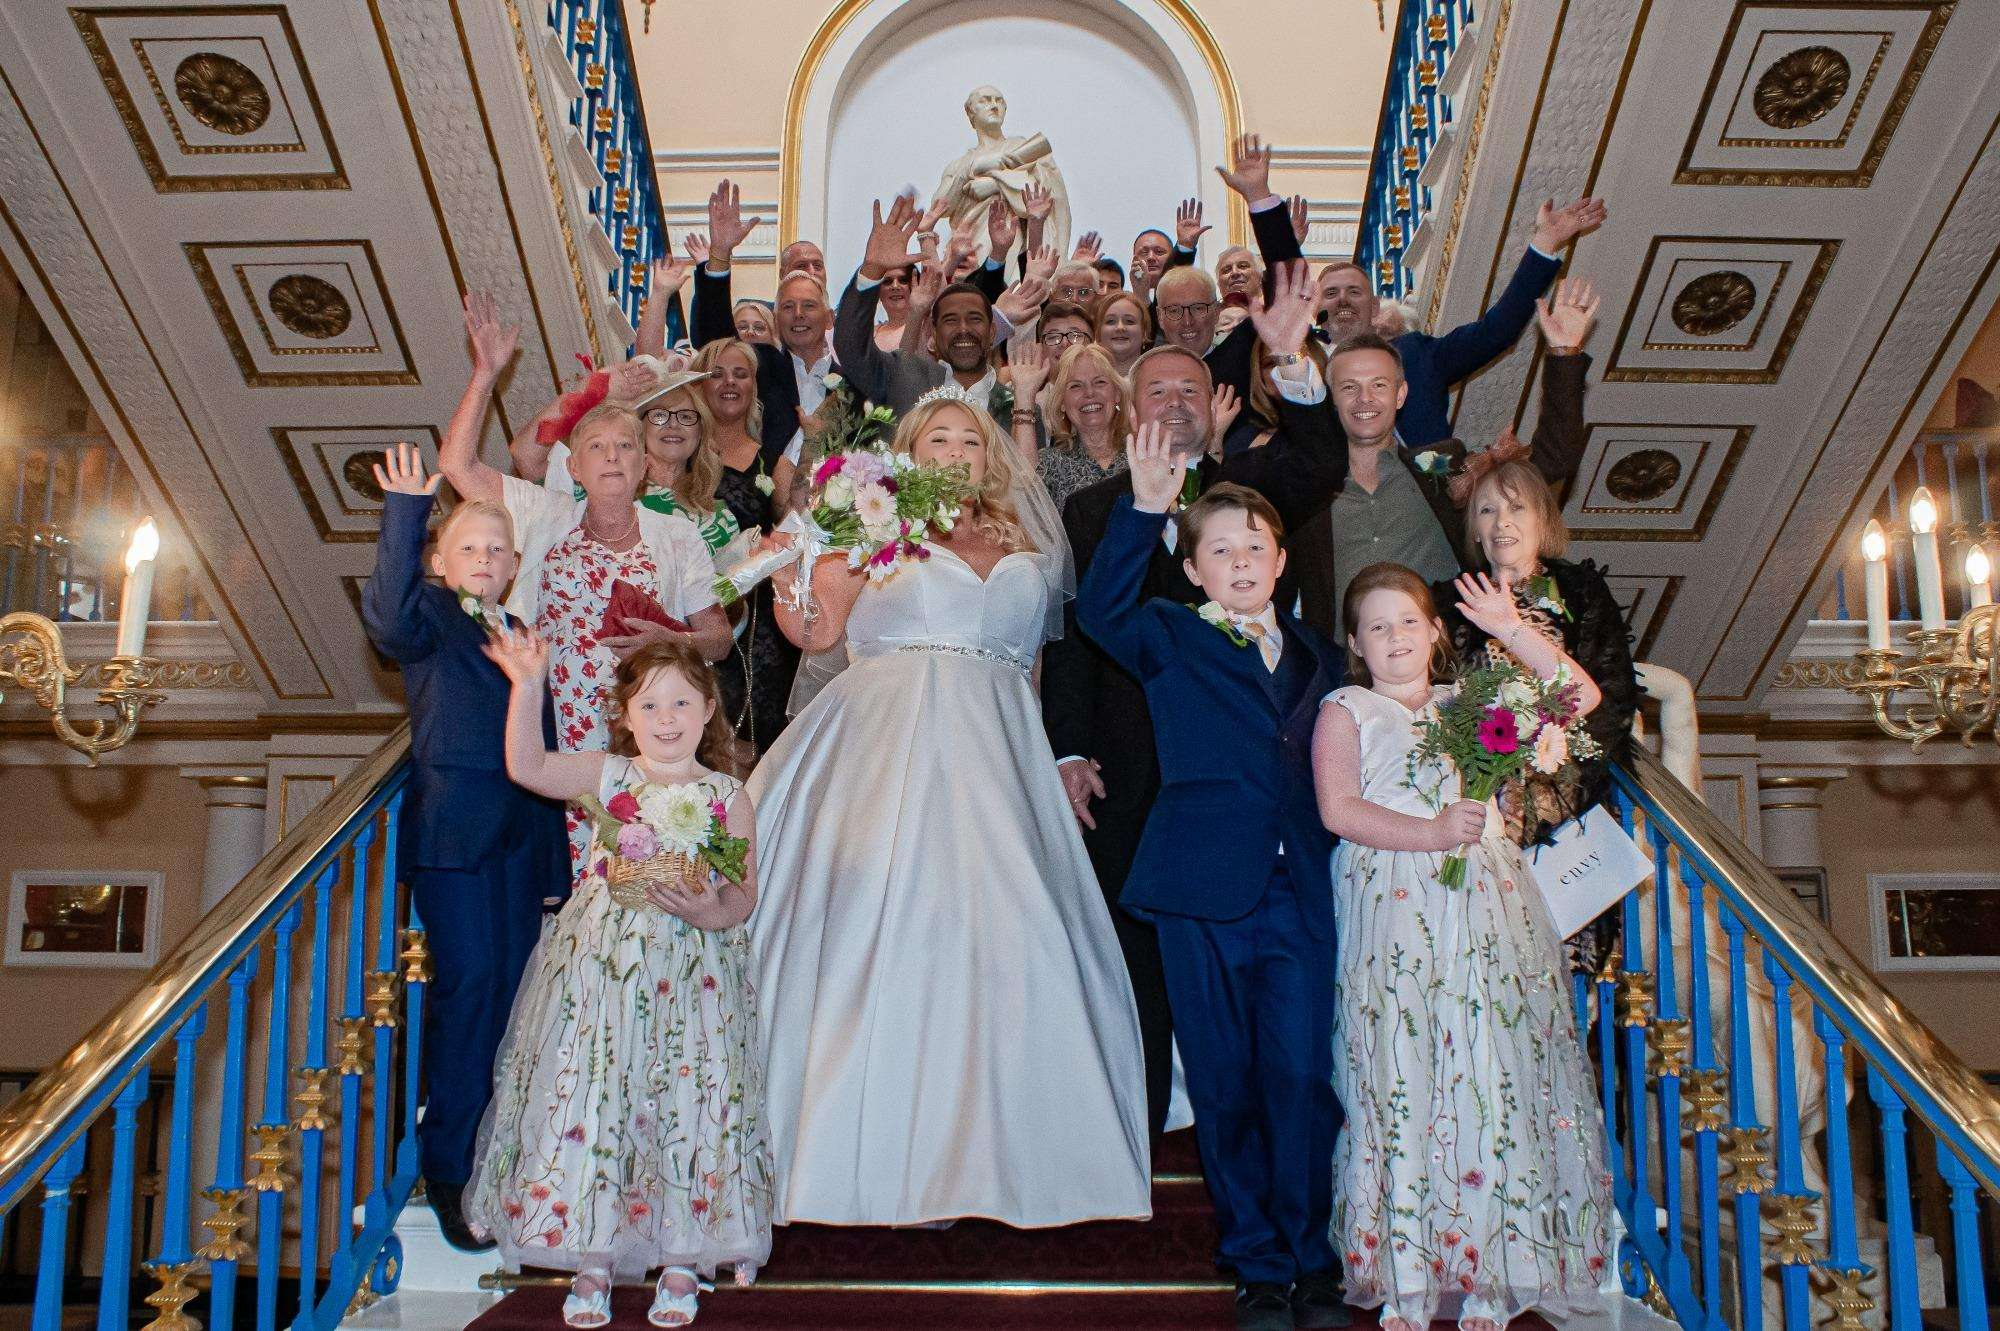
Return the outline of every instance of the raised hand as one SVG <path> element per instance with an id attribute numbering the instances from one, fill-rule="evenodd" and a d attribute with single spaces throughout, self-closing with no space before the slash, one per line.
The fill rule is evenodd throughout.
<path id="1" fill-rule="evenodd" d="M 949 212 L 949 203 L 945 198 L 934 199 L 923 211 L 918 227 L 920 233 L 929 234 L 933 232 L 938 224 Z M 914 204 L 914 199 L 910 198 L 911 203 Z M 911 196 L 898 196 L 906 198 Z"/>
<path id="2" fill-rule="evenodd" d="M 442 478 L 442 473 L 426 477 L 421 451 L 407 442 L 400 442 L 384 454 L 384 463 L 375 463 L 372 468 L 378 487 L 386 493 L 427 496 L 435 495 Z"/>
<path id="3" fill-rule="evenodd" d="M 496 303 L 489 293 L 475 291 L 466 293 L 464 301 L 466 331 L 472 347 L 474 363 L 474 375 L 490 384 L 504 371 L 517 350 L 519 325 L 503 325 L 499 320 Z"/>
<path id="4" fill-rule="evenodd" d="M 1587 338 L 1599 307 L 1599 297 L 1588 279 L 1561 279 L 1550 295 L 1537 302 L 1537 318 L 1544 337 L 1552 354 L 1568 354 L 1579 350 Z"/>
<path id="5" fill-rule="evenodd" d="M 990 204 L 987 210 L 987 230 L 989 245 L 989 257 L 1003 263 L 1012 249 L 1019 233 L 1019 223 L 1013 212 L 1002 199 L 996 198 Z"/>
<path id="6" fill-rule="evenodd" d="M 947 281 L 955 280 L 961 265 L 968 265 L 978 248 L 969 219 L 966 224 L 954 227 L 945 246 L 943 261 Z"/>
<path id="7" fill-rule="evenodd" d="M 1600 199 L 1586 196 L 1559 210 L 1550 199 L 1539 205 L 1535 230 L 1531 237 L 1531 244 L 1543 253 L 1553 254 L 1578 236 L 1594 229 L 1605 221 L 1608 214 L 1606 207 Z"/>
<path id="8" fill-rule="evenodd" d="M 942 265 L 934 262 L 924 264 L 911 283 L 907 320 L 919 323 L 923 321 L 941 293 L 945 284 L 945 277 Z"/>
<path id="9" fill-rule="evenodd" d="M 1267 304 L 1261 289 L 1253 288 L 1250 294 L 1249 317 L 1260 338 L 1272 353 L 1282 356 L 1300 353 L 1312 323 L 1315 292 L 1311 282 L 1309 264 L 1304 259 L 1276 264 L 1272 270 L 1271 297 Z"/>
<path id="10" fill-rule="evenodd" d="M 1027 276 L 1046 282 L 1050 280 L 1059 265 L 1058 251 L 1052 246 L 1044 245 L 1031 250 L 1028 255 Z"/>
<path id="11" fill-rule="evenodd" d="M 1163 514 L 1167 512 L 1181 491 L 1187 460 L 1176 455 L 1170 446 L 1161 422 L 1147 422 L 1127 437 L 1126 453 L 1135 508 L 1141 512 Z"/>
<path id="12" fill-rule="evenodd" d="M 1486 818 L 1486 805 L 1470 800 L 1458 800 L 1429 820 L 1437 835 L 1431 849 L 1442 851 L 1450 851 L 1477 844 L 1483 835 Z"/>
<path id="13" fill-rule="evenodd" d="M 1195 251 L 1202 236 L 1211 228 L 1203 224 L 1203 205 L 1198 198 L 1183 199 L 1177 208 L 1175 220 L 1175 243 L 1180 250 Z"/>
<path id="14" fill-rule="evenodd" d="M 1018 328 L 1035 318 L 1048 294 L 1048 283 L 1030 275 L 1013 284 L 994 303 L 994 307 Z"/>
<path id="15" fill-rule="evenodd" d="M 1102 239 L 1100 233 L 1094 230 L 1085 232 L 1078 239 L 1071 256 L 1071 262 L 1095 264 L 1102 256 Z"/>
<path id="16" fill-rule="evenodd" d="M 860 269 L 861 276 L 876 282 L 890 270 L 907 266 L 919 260 L 922 255 L 911 250 L 911 243 L 918 229 L 918 221 L 913 202 L 905 196 L 898 196 L 892 200 L 886 216 L 878 199 L 873 205 L 873 218 Z"/>
<path id="17" fill-rule="evenodd" d="M 1508 580 L 1503 576 L 1496 579 L 1483 572 L 1463 574 L 1453 582 L 1459 598 L 1458 609 L 1465 618 L 1489 637 L 1500 641 L 1503 647 L 1511 646 L 1506 640 L 1522 623 Z"/>
<path id="18" fill-rule="evenodd" d="M 1044 221 L 1051 215 L 1053 207 L 1053 195 L 1046 187 L 1037 182 L 1030 182 L 1023 191 L 1023 200 L 1027 215 L 1031 220 Z"/>
<path id="19" fill-rule="evenodd" d="M 538 686 L 546 674 L 549 657 L 549 646 L 530 628 L 510 628 L 495 632 L 481 649 L 515 686 Z"/>
<path id="20" fill-rule="evenodd" d="M 1271 193 L 1269 182 L 1272 150 L 1256 134 L 1245 134 L 1236 141 L 1230 167 L 1217 166 L 1216 170 L 1231 190 L 1253 205 L 1269 197 Z"/>
<path id="21" fill-rule="evenodd" d="M 683 287 L 691 273 L 695 262 L 691 257 L 678 259 L 669 254 L 654 261 L 650 267 L 651 282 L 648 292 L 648 299 L 663 299 L 672 295 Z"/>
<path id="22" fill-rule="evenodd" d="M 1229 429 L 1241 411 L 1241 400 L 1233 387 L 1226 383 L 1220 383 L 1214 388 L 1211 399 L 1212 419 L 1212 447 L 1219 452 Z"/>
<path id="23" fill-rule="evenodd" d="M 1290 198 L 1288 205 L 1289 217 L 1296 240 L 1302 245 L 1306 241 L 1309 229 L 1309 223 L 1307 202 L 1304 195 L 1295 195 Z"/>
<path id="24" fill-rule="evenodd" d="M 1015 402 L 1023 406 L 1032 406 L 1036 396 L 1044 385 L 1052 368 L 1049 355 L 1032 333 L 1017 332 L 1008 341 L 1008 361 Z"/>
<path id="25" fill-rule="evenodd" d="M 708 200 L 708 218 L 712 261 L 726 262 L 733 252 L 762 221 L 761 217 L 743 218 L 738 187 L 725 178 L 720 182 Z"/>
<path id="26" fill-rule="evenodd" d="M 683 237 L 683 247 L 691 264 L 697 266 L 705 265 L 710 257 L 711 249 L 707 235 L 702 233 L 689 233 Z"/>

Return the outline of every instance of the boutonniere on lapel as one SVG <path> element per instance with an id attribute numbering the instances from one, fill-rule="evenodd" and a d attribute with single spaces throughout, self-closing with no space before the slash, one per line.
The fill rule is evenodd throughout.
<path id="1" fill-rule="evenodd" d="M 1216 601 L 1209 601 L 1197 608 L 1196 612 L 1203 621 L 1223 632 L 1233 644 L 1240 648 L 1249 647 L 1252 641 L 1233 623 L 1224 609 Z"/>
<path id="2" fill-rule="evenodd" d="M 1526 579 L 1524 590 L 1531 607 L 1543 610 L 1559 620 L 1567 621 L 1571 619 L 1571 615 L 1562 597 L 1557 583 L 1551 575 L 1543 574 Z"/>
<path id="3" fill-rule="evenodd" d="M 1421 474 L 1436 480 L 1443 481 L 1448 477 L 1451 466 L 1449 457 L 1435 450 L 1424 450 L 1414 455 L 1411 462 Z"/>
<path id="4" fill-rule="evenodd" d="M 498 607 L 487 607 L 478 594 L 470 591 L 458 590 L 456 594 L 459 606 L 465 614 L 483 627 L 493 631 L 505 626 L 504 612 Z"/>

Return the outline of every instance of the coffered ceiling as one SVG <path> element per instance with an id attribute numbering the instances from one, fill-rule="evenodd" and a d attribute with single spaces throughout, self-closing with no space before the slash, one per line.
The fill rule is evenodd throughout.
<path id="1" fill-rule="evenodd" d="M 1459 96 L 1446 162 L 1425 169 L 1441 185 L 1419 244 L 1419 303 L 1439 329 L 1475 316 L 1507 281 L 1540 200 L 1590 193 L 1607 199 L 1610 223 L 1575 247 L 1568 271 L 1595 281 L 1605 302 L 1592 350 L 1589 447 L 1566 510 L 1584 553 L 1600 560 L 1630 607 L 1644 653 L 1691 676 L 1708 710 L 1755 710 L 1924 414 L 1993 304 L 2000 210 L 2000 6 L 1948 0 L 1588 0 L 1491 0 L 1449 80 Z M 1460 435 L 1476 444 L 1533 415 L 1533 337 L 1466 388 L 1456 413 Z"/>
<path id="2" fill-rule="evenodd" d="M 523 328 L 522 352 L 485 445 L 498 460 L 505 436 L 553 396 L 557 373 L 604 339 L 594 283 L 562 202 L 574 171 L 550 101 L 541 7 L 526 0 L 292 0 L 288 3 L 87 4 L 16 0 L 0 6 L 0 244 L 162 520 L 185 546 L 267 711 L 346 711 L 396 705 L 363 638 L 350 589 L 369 571 L 379 498 L 367 465 L 388 443 L 409 439 L 431 455 L 470 370 L 459 314 L 462 290 L 484 287 Z"/>

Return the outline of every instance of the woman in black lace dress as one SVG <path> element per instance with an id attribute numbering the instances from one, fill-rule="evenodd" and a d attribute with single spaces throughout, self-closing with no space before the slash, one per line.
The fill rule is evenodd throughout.
<path id="1" fill-rule="evenodd" d="M 1468 566 L 1488 569 L 1511 584 L 1525 625 L 1561 646 L 1591 677 L 1602 693 L 1602 702 L 1586 717 L 1586 727 L 1604 753 L 1557 777 L 1532 773 L 1502 796 L 1502 808 L 1520 845 L 1547 843 L 1557 825 L 1581 814 L 1609 794 L 1611 764 L 1629 756 L 1639 691 L 1625 618 L 1596 563 L 1562 558 L 1569 538 L 1556 499 L 1520 444 L 1506 443 L 1472 456 L 1453 485 L 1454 497 L 1465 495 Z M 1569 941 L 1571 963 L 1579 969 L 1598 970 L 1616 938 L 1615 912 L 1609 912 Z M 1460 660 L 1472 664 L 1507 659 L 1505 644 L 1488 639 L 1452 608 L 1444 616 Z M 1443 586 L 1439 604 L 1454 607 L 1457 595 Z"/>

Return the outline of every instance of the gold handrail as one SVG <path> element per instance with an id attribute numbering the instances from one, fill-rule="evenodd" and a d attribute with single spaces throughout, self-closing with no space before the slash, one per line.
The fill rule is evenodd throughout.
<path id="1" fill-rule="evenodd" d="M 1816 982 L 1846 998 L 1845 1006 L 1826 1010 L 1852 1036 L 1863 1035 L 1891 1058 L 1905 1077 L 1933 1099 L 1953 1123 L 1940 1125 L 1918 1101 L 1908 1105 L 1936 1134 L 1941 1147 L 1950 1148 L 1949 1129 L 1961 1130 L 1990 1161 L 2000 1162 L 2000 1097 L 1901 1002 L 1895 998 L 1762 862 L 1758 860 L 1710 809 L 1649 752 L 1636 748 L 1628 765 L 1637 784 L 1658 808 L 1645 810 L 1649 819 L 1657 817 L 1677 836 L 1706 854 L 1741 896 L 1750 931 L 1783 940 Z M 1800 982 L 1805 980 L 1789 957 L 1771 953 Z M 1968 1161 L 1977 1176 L 1991 1177 L 1993 1169 Z M 1858 1051 L 1872 1059 L 1872 1050 Z"/>
<path id="2" fill-rule="evenodd" d="M 266 855 L 198 924 L 174 952 L 149 975 L 136 992 L 107 1015 L 66 1054 L 0 1112 L 0 1195 L 14 1190 L 13 1176 L 57 1135 L 93 1089 L 142 1045 L 177 1004 L 188 997 L 202 977 L 240 942 L 262 912 L 338 837 L 344 825 L 389 781 L 409 750 L 409 729 L 406 721 Z M 88 1124 L 76 1123 L 43 1163 L 51 1163 Z"/>

